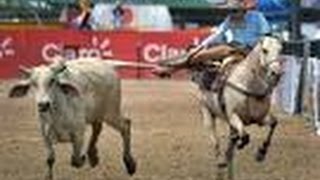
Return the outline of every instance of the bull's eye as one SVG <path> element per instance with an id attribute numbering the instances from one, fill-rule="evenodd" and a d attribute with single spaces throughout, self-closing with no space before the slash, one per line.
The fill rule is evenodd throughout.
<path id="1" fill-rule="evenodd" d="M 38 82 L 34 80 L 32 80 L 30 81 L 32 86 L 36 88 L 38 87 Z"/>
<path id="2" fill-rule="evenodd" d="M 38 83 L 33 81 L 32 84 L 36 89 L 38 87 Z"/>
<path id="3" fill-rule="evenodd" d="M 51 79 L 50 79 L 49 83 L 49 87 L 53 86 L 54 82 L 55 84 L 55 79 L 53 78 Z"/>
<path id="4" fill-rule="evenodd" d="M 262 50 L 264 54 L 268 54 L 269 50 L 268 52 L 268 49 L 264 49 Z"/>

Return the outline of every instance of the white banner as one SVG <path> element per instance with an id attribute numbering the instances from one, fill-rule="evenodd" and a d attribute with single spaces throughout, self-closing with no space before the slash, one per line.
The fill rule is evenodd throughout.
<path id="1" fill-rule="evenodd" d="M 319 99 L 320 87 L 319 89 L 320 81 L 320 62 L 318 59 L 314 58 L 310 58 L 309 61 L 311 65 L 312 81 L 313 82 L 309 82 L 312 83 L 312 93 L 313 105 L 312 103 L 313 109 L 313 118 L 314 124 L 316 128 L 318 136 L 319 134 L 320 136 L 320 130 L 319 105 Z"/>
<path id="2" fill-rule="evenodd" d="M 114 18 L 120 18 L 115 16 L 114 11 L 116 6 L 113 4 L 97 3 L 93 9 L 92 13 L 91 24 L 95 30 L 100 30 L 117 29 L 117 26 L 121 26 L 124 28 L 146 30 L 150 29 L 155 30 L 171 30 L 173 27 L 173 23 L 167 6 L 161 5 L 137 5 L 125 4 L 122 6 L 123 14 L 121 18 L 121 25 L 117 23 L 120 23 Z"/>
<path id="3" fill-rule="evenodd" d="M 296 58 L 292 56 L 285 56 L 283 57 L 285 61 L 283 66 L 284 70 L 284 73 L 280 82 L 274 93 L 274 102 L 280 106 L 284 111 L 290 114 L 294 113 L 295 108 L 295 104 L 297 96 L 297 93 L 299 82 L 300 73 L 301 65 L 300 59 Z"/>

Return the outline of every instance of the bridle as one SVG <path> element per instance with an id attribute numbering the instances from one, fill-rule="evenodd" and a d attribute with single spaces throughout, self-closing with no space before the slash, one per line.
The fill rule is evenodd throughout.
<path id="1" fill-rule="evenodd" d="M 244 89 L 231 82 L 227 81 L 226 80 L 226 85 L 248 96 L 250 96 L 258 99 L 262 99 L 266 97 L 271 94 L 273 89 L 276 85 L 280 79 L 282 75 L 282 73 L 279 73 L 273 70 L 271 66 L 275 63 L 280 63 L 278 59 L 278 58 L 273 59 L 275 60 L 267 61 L 266 57 L 268 52 L 264 51 L 266 50 L 260 49 L 263 51 L 259 53 L 264 53 L 263 56 L 259 56 L 260 64 L 262 67 L 262 69 L 265 73 L 265 77 L 262 78 L 266 83 L 268 87 L 266 88 L 265 92 L 259 93 L 247 90 L 248 89 Z M 260 43 L 261 48 L 263 48 L 263 41 L 261 40 L 257 43 Z"/>

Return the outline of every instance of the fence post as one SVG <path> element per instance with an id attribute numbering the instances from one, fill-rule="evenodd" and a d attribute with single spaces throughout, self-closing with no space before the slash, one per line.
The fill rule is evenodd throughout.
<path id="1" fill-rule="evenodd" d="M 301 68 L 299 76 L 299 83 L 297 93 L 297 97 L 296 101 L 295 106 L 296 107 L 294 112 L 297 114 L 301 114 L 303 110 L 304 100 L 305 83 L 306 76 L 307 70 L 306 72 L 308 58 L 310 57 L 310 43 L 309 41 L 305 41 L 303 44 L 303 56 L 301 60 Z"/>
<path id="2" fill-rule="evenodd" d="M 136 61 L 137 63 L 141 63 L 143 62 L 142 47 L 142 43 L 139 41 L 136 45 L 136 51 L 137 57 Z M 141 80 L 142 76 L 142 72 L 140 72 L 144 69 L 138 68 L 137 67 L 137 71 L 136 78 L 139 80 Z"/>
<path id="3" fill-rule="evenodd" d="M 312 100 L 313 106 L 313 112 L 312 116 L 313 120 L 313 124 L 316 130 L 316 134 L 320 136 L 320 127 L 319 114 L 320 116 L 319 107 L 319 80 L 320 74 L 319 70 L 320 66 L 318 65 L 320 65 L 318 61 L 319 61 L 318 59 L 314 59 L 313 62 L 313 72 L 312 74 L 314 78 L 313 77 L 312 92 L 313 102 Z"/>

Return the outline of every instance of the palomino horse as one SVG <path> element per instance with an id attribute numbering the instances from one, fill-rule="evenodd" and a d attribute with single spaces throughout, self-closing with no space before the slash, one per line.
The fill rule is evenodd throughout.
<path id="1" fill-rule="evenodd" d="M 201 93 L 201 110 L 206 128 L 210 132 L 210 136 L 215 145 L 216 154 L 218 161 L 217 167 L 221 170 L 231 166 L 235 148 L 242 149 L 250 142 L 249 134 L 246 132 L 245 127 L 252 124 L 256 124 L 260 126 L 268 126 L 270 129 L 266 138 L 258 150 L 256 156 L 256 161 L 264 161 L 275 129 L 277 125 L 277 119 L 270 113 L 271 95 L 273 89 L 281 74 L 280 67 L 280 61 L 278 61 L 278 56 L 282 48 L 281 42 L 276 38 L 269 36 L 264 36 L 257 44 L 247 57 L 234 66 L 227 78 L 223 87 L 220 91 L 214 91 L 206 89 L 200 89 Z M 216 130 L 216 118 L 224 119 L 230 130 L 229 142 L 223 154 L 219 153 L 221 148 Z M 229 179 L 233 179 L 232 176 L 229 171 Z"/>

